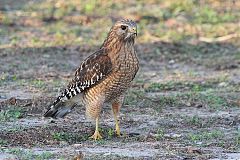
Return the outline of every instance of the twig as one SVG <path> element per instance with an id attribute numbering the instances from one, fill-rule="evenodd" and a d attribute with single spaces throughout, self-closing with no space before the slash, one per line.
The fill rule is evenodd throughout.
<path id="1" fill-rule="evenodd" d="M 208 42 L 209 43 L 216 42 L 220 42 L 225 41 L 230 39 L 239 37 L 239 34 L 235 33 L 234 33 L 232 34 L 231 34 L 215 38 L 200 37 L 199 36 L 199 41 Z"/>

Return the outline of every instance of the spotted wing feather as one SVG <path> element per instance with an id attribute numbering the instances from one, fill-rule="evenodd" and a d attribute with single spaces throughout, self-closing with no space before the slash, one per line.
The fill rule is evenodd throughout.
<path id="1" fill-rule="evenodd" d="M 99 83 L 111 72 L 112 68 L 112 64 L 110 58 L 104 52 L 104 50 L 98 50 L 100 51 L 96 52 L 90 56 L 84 61 L 82 63 L 75 73 L 75 76 L 64 91 L 63 91 L 61 95 L 57 97 L 57 98 L 49 108 L 47 112 L 44 115 L 44 117 L 59 117 L 56 115 L 66 115 L 65 113 L 72 111 L 70 109 L 66 109 L 66 107 L 62 107 L 64 102 L 70 99 L 80 93 L 83 92 Z"/>

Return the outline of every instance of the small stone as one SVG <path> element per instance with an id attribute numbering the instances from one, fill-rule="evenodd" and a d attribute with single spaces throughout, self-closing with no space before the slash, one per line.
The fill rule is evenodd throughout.
<path id="1" fill-rule="evenodd" d="M 222 82 L 217 85 L 220 87 L 226 87 L 227 85 L 227 83 L 226 82 Z"/>
<path id="2" fill-rule="evenodd" d="M 172 139 L 176 138 L 180 138 L 181 136 L 181 134 L 169 133 L 171 134 L 165 134 L 164 137 L 169 138 L 174 138 Z"/>
<path id="3" fill-rule="evenodd" d="M 174 64 L 175 62 L 173 59 L 168 62 L 170 64 Z"/>
<path id="4" fill-rule="evenodd" d="M 202 142 L 197 142 L 196 144 L 198 145 L 202 145 Z"/>
<path id="5" fill-rule="evenodd" d="M 189 102 L 184 103 L 186 104 L 186 106 L 190 107 L 191 105 L 191 103 Z"/>
<path id="6" fill-rule="evenodd" d="M 73 144 L 74 147 L 81 147 L 83 145 L 81 144 Z"/>

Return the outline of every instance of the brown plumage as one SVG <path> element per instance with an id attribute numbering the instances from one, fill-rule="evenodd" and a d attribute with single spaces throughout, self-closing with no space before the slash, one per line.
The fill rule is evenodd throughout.
<path id="1" fill-rule="evenodd" d="M 64 91 L 62 93 L 52 104 L 44 115 L 46 117 L 63 117 L 72 110 L 72 108 L 79 104 L 84 104 L 86 108 L 86 116 L 96 120 L 96 130 L 92 137 L 96 140 L 101 138 L 98 129 L 98 125 L 99 115 L 104 104 L 108 103 L 112 104 L 112 108 L 116 125 L 116 131 L 117 135 L 120 135 L 120 131 L 117 116 L 124 99 L 124 94 L 130 86 L 131 82 L 134 78 L 139 68 L 138 61 L 134 47 L 135 38 L 137 34 L 137 28 L 136 23 L 130 20 L 122 20 L 117 22 L 111 29 L 106 39 L 100 49 L 85 59 L 76 71 L 75 76 Z"/>

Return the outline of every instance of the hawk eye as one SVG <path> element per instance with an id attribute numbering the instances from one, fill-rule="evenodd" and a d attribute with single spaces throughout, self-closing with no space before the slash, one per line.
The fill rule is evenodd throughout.
<path id="1" fill-rule="evenodd" d="M 121 28 L 122 30 L 126 30 L 127 26 L 123 25 L 121 25 Z"/>

